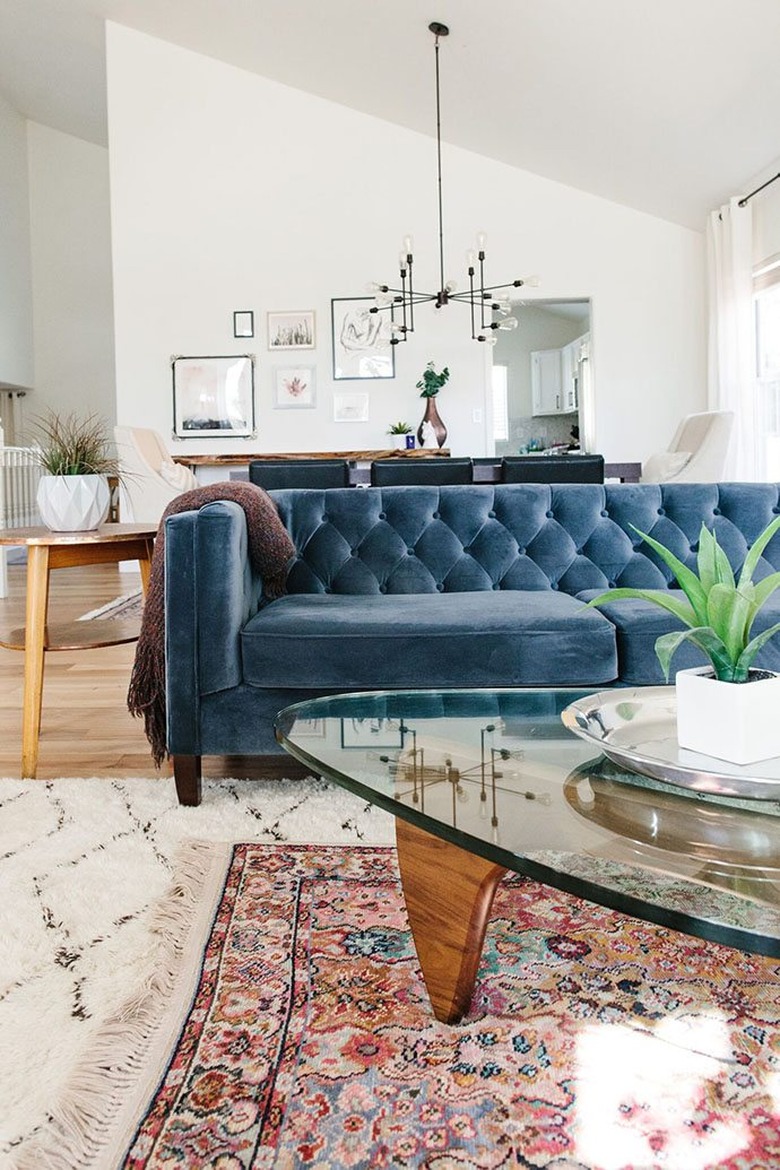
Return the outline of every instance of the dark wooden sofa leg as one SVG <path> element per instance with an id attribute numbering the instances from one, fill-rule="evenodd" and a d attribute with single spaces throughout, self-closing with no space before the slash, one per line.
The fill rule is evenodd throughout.
<path id="1" fill-rule="evenodd" d="M 173 755 L 173 763 L 174 777 L 178 799 L 180 804 L 188 806 L 198 806 L 201 802 L 201 757 L 192 755 Z"/>

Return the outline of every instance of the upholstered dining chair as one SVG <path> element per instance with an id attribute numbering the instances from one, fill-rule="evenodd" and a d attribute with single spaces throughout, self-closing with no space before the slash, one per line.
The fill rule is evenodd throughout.
<path id="1" fill-rule="evenodd" d="M 189 469 L 173 462 L 160 435 L 152 429 L 117 426 L 114 430 L 114 437 L 120 468 L 120 518 L 125 521 L 139 523 L 158 523 L 167 504 L 181 493 L 197 486 L 196 477 Z"/>
<path id="2" fill-rule="evenodd" d="M 598 454 L 571 454 L 569 455 L 532 455 L 512 457 L 504 457 L 501 462 L 500 477 L 502 483 L 604 483 L 604 457 Z"/>
<path id="3" fill-rule="evenodd" d="M 734 424 L 734 413 L 726 411 L 692 413 L 682 419 L 667 451 L 651 455 L 643 465 L 641 479 L 644 483 L 699 482 L 708 483 L 719 482 L 724 476 L 729 446 Z"/>
<path id="4" fill-rule="evenodd" d="M 342 487 L 348 487 L 350 483 L 349 464 L 348 460 L 332 459 L 282 459 L 278 460 L 252 460 L 249 465 L 249 482 L 268 490 L 286 488 L 311 488 L 320 489 Z"/>
<path id="5" fill-rule="evenodd" d="M 423 485 L 436 485 L 469 484 L 473 482 L 473 462 L 471 458 L 434 457 L 436 458 L 385 459 L 372 462 L 370 472 L 372 486 Z"/>

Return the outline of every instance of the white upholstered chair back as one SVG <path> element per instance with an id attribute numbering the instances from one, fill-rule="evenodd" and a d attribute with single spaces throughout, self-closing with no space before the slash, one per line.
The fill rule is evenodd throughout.
<path id="1" fill-rule="evenodd" d="M 664 483 L 669 482 L 719 482 L 724 476 L 729 446 L 734 424 L 734 413 L 726 411 L 693 413 L 683 418 L 666 452 L 651 456 L 643 465 L 642 482 Z"/>
<path id="2" fill-rule="evenodd" d="M 129 522 L 157 524 L 169 502 L 184 491 L 198 485 L 193 473 L 172 460 L 160 435 L 152 429 L 116 426 L 113 431 L 122 478 L 120 489 L 120 519 Z"/>

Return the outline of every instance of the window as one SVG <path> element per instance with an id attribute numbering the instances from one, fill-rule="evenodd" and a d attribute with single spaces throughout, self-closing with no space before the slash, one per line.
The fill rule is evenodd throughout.
<path id="1" fill-rule="evenodd" d="M 756 387 L 756 422 L 760 446 L 759 459 L 764 462 L 763 477 L 770 481 L 780 481 L 780 283 L 764 283 L 762 288 L 758 279 L 755 301 Z"/>
<path id="2" fill-rule="evenodd" d="M 492 368 L 493 441 L 507 441 L 509 437 L 508 430 L 508 366 L 494 364 Z"/>

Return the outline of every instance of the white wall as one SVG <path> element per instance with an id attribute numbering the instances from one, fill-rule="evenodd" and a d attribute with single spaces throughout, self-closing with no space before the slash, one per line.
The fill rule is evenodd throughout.
<path id="1" fill-rule="evenodd" d="M 435 143 L 430 139 L 116 25 L 107 25 L 107 49 L 118 421 L 152 426 L 168 437 L 171 432 L 170 355 L 225 354 L 249 348 L 232 337 L 232 310 L 252 308 L 256 316 L 258 439 L 186 441 L 186 451 L 371 449 L 383 445 L 387 424 L 401 417 L 417 423 L 424 407 L 414 386 L 428 360 L 451 367 L 452 379 L 438 400 L 453 453 L 486 454 L 489 419 L 484 348 L 470 341 L 466 307 L 422 308 L 413 340 L 398 348 L 395 380 L 334 383 L 331 375 L 330 298 L 362 294 L 367 280 L 395 278 L 400 240 L 409 231 L 416 237 L 417 287 L 434 291 L 437 284 Z M 640 459 L 667 443 L 681 415 L 705 406 L 704 236 L 459 149 L 445 148 L 443 156 L 447 274 L 464 286 L 465 254 L 478 228 L 488 231 L 488 277 L 491 283 L 538 271 L 544 282 L 536 294 L 547 299 L 592 298 L 596 444 L 609 460 Z M 318 398 L 316 410 L 272 410 L 272 367 L 282 363 L 267 351 L 264 324 L 267 310 L 315 309 L 317 317 L 317 350 L 290 355 L 300 364 L 317 364 Z M 331 394 L 338 389 L 369 392 L 370 423 L 334 424 Z M 475 407 L 483 409 L 485 428 L 471 422 Z"/>
<path id="2" fill-rule="evenodd" d="M 35 393 L 27 399 L 26 414 L 42 416 L 50 408 L 62 413 L 98 414 L 112 426 L 115 419 L 115 390 L 108 150 L 30 121 L 28 125 L 33 302 L 35 329 Z"/>
<path id="3" fill-rule="evenodd" d="M 25 119 L 0 95 L 0 384 L 29 387 L 33 384 L 33 346 L 29 206 L 26 128 Z"/>

